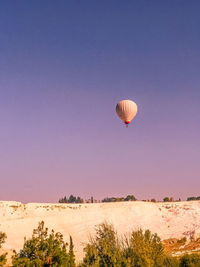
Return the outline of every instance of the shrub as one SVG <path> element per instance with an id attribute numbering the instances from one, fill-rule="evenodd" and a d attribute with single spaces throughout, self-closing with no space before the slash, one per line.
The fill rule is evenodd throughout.
<path id="1" fill-rule="evenodd" d="M 163 261 L 163 267 L 178 267 L 180 266 L 179 261 L 179 259 L 175 257 L 170 256 L 166 256 Z"/>
<path id="2" fill-rule="evenodd" d="M 183 244 L 182 245 L 186 243 L 187 239 L 188 238 L 184 237 L 182 238 L 177 240 L 178 245 L 179 244 Z"/>
<path id="3" fill-rule="evenodd" d="M 195 267 L 200 266 L 200 255 L 198 254 L 193 254 L 195 253 L 188 255 L 190 254 L 188 254 L 181 257 L 180 262 L 180 267 Z"/>
<path id="4" fill-rule="evenodd" d="M 6 257 L 7 253 L 3 253 L 5 254 L 0 255 L 0 266 L 4 266 L 7 260 L 6 261 Z M 5 233 L 1 232 L 0 233 L 0 248 L 1 248 L 3 243 L 5 243 L 5 241 L 6 237 L 7 237 Z"/>
<path id="5" fill-rule="evenodd" d="M 120 266 L 121 259 L 120 258 L 121 254 L 119 241 L 116 233 L 112 225 L 110 225 L 106 223 L 101 223 L 96 229 L 96 236 L 90 238 L 90 241 L 86 246 L 84 250 L 86 254 L 85 255 L 82 266 L 110 266 L 108 267 Z"/>

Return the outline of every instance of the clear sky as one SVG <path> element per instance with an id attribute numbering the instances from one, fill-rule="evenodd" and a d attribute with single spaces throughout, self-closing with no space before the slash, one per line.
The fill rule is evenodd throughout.
<path id="1" fill-rule="evenodd" d="M 133 194 L 139 199 L 155 198 L 160 199 L 168 195 L 184 199 L 189 196 L 200 195 L 200 18 L 199 14 L 200 2 L 191 0 L 147 1 L 90 0 L 78 1 L 55 1 L 51 0 L 13 1 L 5 1 L 0 2 L 0 199 L 27 202 L 55 202 L 64 195 L 74 194 L 86 198 L 93 196 L 98 199 L 108 196 L 122 196 Z M 116 103 L 122 99 L 132 99 L 138 104 L 138 114 L 127 130 L 115 113 Z"/>

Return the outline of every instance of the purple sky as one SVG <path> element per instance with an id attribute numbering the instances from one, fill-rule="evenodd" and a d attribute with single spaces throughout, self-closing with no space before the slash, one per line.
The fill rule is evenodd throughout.
<path id="1" fill-rule="evenodd" d="M 185 199 L 189 196 L 200 195 L 200 29 L 200 18 L 199 14 L 200 2 L 184 0 L 180 1 L 121 1 L 115 0 L 85 1 L 27 1 L 2 1 L 0 7 L 0 176 L 0 199 L 27 202 L 55 202 L 64 195 L 74 194 L 87 198 L 93 196 L 98 199 L 108 196 L 124 196 L 132 193 L 139 199 L 155 198 L 160 199 L 166 196 Z M 116 103 L 122 99 L 132 99 L 138 104 L 138 114 L 127 130 L 114 112 Z"/>

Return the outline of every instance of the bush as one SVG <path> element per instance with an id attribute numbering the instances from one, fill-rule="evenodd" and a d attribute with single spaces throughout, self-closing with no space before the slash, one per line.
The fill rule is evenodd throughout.
<path id="1" fill-rule="evenodd" d="M 195 267 L 200 266 L 200 255 L 198 254 L 193 254 L 195 253 L 188 255 L 190 254 L 188 254 L 181 257 L 180 262 L 180 267 Z"/>
<path id="2" fill-rule="evenodd" d="M 184 237 L 182 238 L 177 240 L 177 243 L 180 244 L 184 245 L 186 243 L 187 239 L 188 238 Z"/>
<path id="3" fill-rule="evenodd" d="M 6 261 L 6 257 L 7 253 L 3 253 L 5 254 L 0 255 L 0 266 L 4 266 L 7 260 Z M 0 248 L 1 248 L 3 243 L 5 243 L 5 241 L 6 237 L 7 237 L 5 233 L 1 232 L 0 233 Z"/>
<path id="4" fill-rule="evenodd" d="M 179 259 L 175 257 L 170 256 L 166 256 L 163 261 L 163 267 L 177 267 L 181 266 L 179 264 Z"/>
<path id="5" fill-rule="evenodd" d="M 63 241 L 63 237 L 61 233 L 56 233 L 52 230 L 50 234 L 48 234 L 48 228 L 44 228 L 44 223 L 43 221 L 39 223 L 38 228 L 33 230 L 33 234 L 31 239 L 25 241 L 23 248 L 13 259 L 13 267 L 25 267 L 25 266 L 29 267 L 36 266 L 34 267 L 46 266 L 44 267 L 53 266 L 71 266 L 69 267 L 75 266 L 70 264 L 70 257 L 66 250 L 67 244 Z M 73 250 L 73 244 L 70 249 Z M 71 255 L 73 254 L 71 250 Z M 71 237 L 70 240 L 72 242 Z"/>
<path id="6" fill-rule="evenodd" d="M 85 255 L 82 266 L 110 266 L 108 267 L 120 266 L 121 258 L 120 260 L 121 253 L 119 241 L 116 233 L 112 225 L 110 225 L 106 223 L 101 223 L 96 229 L 96 236 L 90 238 L 90 242 L 87 245 L 84 250 L 86 254 Z"/>

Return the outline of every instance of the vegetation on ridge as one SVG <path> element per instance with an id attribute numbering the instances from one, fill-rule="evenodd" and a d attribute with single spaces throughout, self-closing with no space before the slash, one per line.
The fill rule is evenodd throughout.
<path id="1" fill-rule="evenodd" d="M 77 197 L 71 194 L 68 199 L 66 196 L 65 196 L 59 199 L 58 203 L 89 203 L 108 202 L 114 202 L 131 201 L 135 201 L 137 200 L 135 196 L 133 195 L 127 195 L 125 198 L 124 196 L 120 197 L 106 197 L 101 200 L 97 200 L 92 197 L 88 199 L 85 200 L 79 196 L 77 196 Z M 173 197 L 164 197 L 163 200 L 163 202 L 174 202 L 181 201 L 181 199 L 176 200 L 175 201 Z M 187 201 L 197 200 L 200 200 L 200 196 L 196 197 L 189 197 L 188 196 Z M 144 200 L 141 201 L 154 202 L 162 202 L 160 201 L 159 201 L 154 198 L 150 199 Z"/>
<path id="2" fill-rule="evenodd" d="M 69 249 L 67 250 L 68 244 L 65 242 L 61 233 L 55 233 L 53 229 L 49 235 L 48 230 L 49 229 L 44 227 L 44 223 L 43 221 L 39 223 L 38 228 L 33 230 L 32 238 L 25 240 L 23 248 L 19 253 L 15 253 L 13 257 L 13 267 L 87 267 L 91 266 L 92 267 L 200 267 L 200 254 L 196 253 L 183 255 L 178 257 L 170 256 L 169 245 L 167 250 L 164 243 L 156 233 L 154 234 L 148 230 L 144 231 L 140 229 L 131 233 L 132 234 L 120 237 L 112 225 L 105 222 L 97 226 L 95 235 L 90 237 L 88 244 L 86 244 L 84 249 L 85 255 L 82 262 L 78 266 L 75 262 L 74 246 L 71 235 L 70 238 Z M 186 238 L 174 239 L 173 242 L 174 246 L 189 246 L 190 243 L 186 242 Z M 6 254 L 0 255 L 0 266 L 5 266 L 6 262 Z M 6 234 L 1 232 L 0 233 L 0 247 L 5 242 Z"/>

